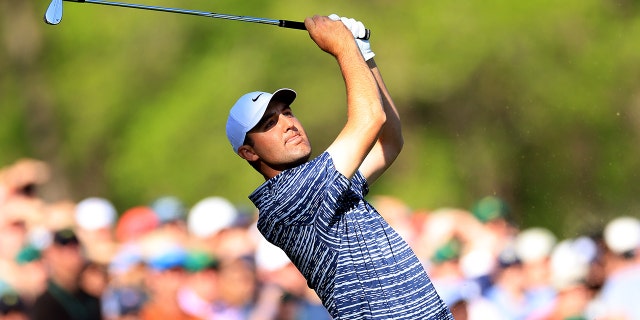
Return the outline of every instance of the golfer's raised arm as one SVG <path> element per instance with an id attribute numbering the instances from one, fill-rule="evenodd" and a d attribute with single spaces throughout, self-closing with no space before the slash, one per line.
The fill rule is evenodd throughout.
<path id="1" fill-rule="evenodd" d="M 371 49 L 370 43 L 368 37 L 363 37 L 369 34 L 368 30 L 364 27 L 363 23 L 351 18 L 341 17 L 333 13 L 329 18 L 336 21 L 341 21 L 352 34 L 360 52 L 363 58 L 366 62 L 376 82 L 386 119 L 384 126 L 378 136 L 376 142 L 369 152 L 359 169 L 363 174 L 371 186 L 377 179 L 395 160 L 401 151 L 404 143 L 401 128 L 400 118 L 394 103 L 388 91 L 381 74 L 373 58 L 375 55 Z"/>
<path id="2" fill-rule="evenodd" d="M 350 179 L 358 169 L 373 146 L 385 121 L 385 116 L 375 78 L 369 68 L 358 48 L 351 33 L 342 22 L 333 20 L 323 16 L 315 16 L 304 21 L 311 37 L 321 49 L 333 55 L 337 60 L 345 82 L 347 99 L 347 121 L 345 126 L 327 150 L 332 157 L 337 170 Z"/>
<path id="3" fill-rule="evenodd" d="M 382 76 L 373 58 L 370 58 L 367 62 L 376 81 L 379 89 L 383 107 L 386 115 L 386 121 L 378 137 L 377 141 L 365 159 L 360 168 L 361 171 L 366 178 L 369 185 L 373 184 L 382 173 L 393 163 L 403 148 L 404 141 L 401 128 L 401 124 L 399 114 L 383 80 Z"/>

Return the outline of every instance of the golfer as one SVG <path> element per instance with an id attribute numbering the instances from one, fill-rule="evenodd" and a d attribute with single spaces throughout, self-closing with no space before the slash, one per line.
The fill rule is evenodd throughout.
<path id="1" fill-rule="evenodd" d="M 227 136 L 235 152 L 263 175 L 266 181 L 249 196 L 259 211 L 258 228 L 268 241 L 283 249 L 321 299 L 331 316 L 336 319 L 453 319 L 449 310 L 437 293 L 423 267 L 408 245 L 364 198 L 370 186 L 395 160 L 403 145 L 399 116 L 378 70 L 368 41 L 355 39 L 364 35 L 365 29 L 360 21 L 334 16 L 316 16 L 304 20 L 310 36 L 320 49 L 332 55 L 337 61 L 345 82 L 347 101 L 347 122 L 333 143 L 317 157 L 310 161 L 311 145 L 302 125 L 294 115 L 291 106 L 297 94 L 291 89 L 280 89 L 272 94 L 267 92 L 252 92 L 240 97 L 230 111 L 226 127 Z"/>

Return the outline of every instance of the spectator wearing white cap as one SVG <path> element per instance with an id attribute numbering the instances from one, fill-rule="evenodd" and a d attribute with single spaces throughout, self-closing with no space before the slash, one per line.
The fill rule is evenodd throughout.
<path id="1" fill-rule="evenodd" d="M 113 229 L 117 218 L 117 211 L 114 205 L 108 199 L 97 197 L 91 197 L 81 200 L 75 207 L 75 211 L 76 233 L 85 246 L 86 254 L 88 259 L 105 265 L 108 264 L 116 250 L 116 245 L 113 233 Z"/>
<path id="2" fill-rule="evenodd" d="M 219 232 L 224 229 L 232 226 L 237 216 L 237 209 L 228 200 L 222 197 L 214 196 L 202 199 L 193 206 L 190 211 L 187 219 L 188 231 L 194 236 L 200 238 L 206 238 L 215 236 Z"/>
<path id="3" fill-rule="evenodd" d="M 604 241 L 608 250 L 605 256 L 605 281 L 593 306 L 592 311 L 599 319 L 606 317 L 618 319 L 640 319 L 640 304 L 637 299 L 640 295 L 640 263 L 638 257 L 640 242 L 640 220 L 634 217 L 626 216 L 621 216 L 611 220 L 604 228 Z"/>
<path id="4" fill-rule="evenodd" d="M 550 257 L 557 240 L 556 236 L 548 229 L 541 227 L 531 227 L 521 231 L 516 235 L 515 242 L 515 250 L 517 255 L 522 263 L 523 270 L 523 274 L 525 278 L 525 291 L 527 299 L 527 313 L 547 307 L 554 302 L 556 291 L 551 284 L 551 280 Z"/>
<path id="5" fill-rule="evenodd" d="M 526 319 L 533 320 L 543 319 L 547 320 L 562 319 L 594 319 L 591 317 L 587 317 L 587 307 L 593 296 L 593 292 L 587 283 L 587 278 L 589 274 L 591 265 L 597 254 L 597 247 L 595 242 L 590 238 L 584 236 L 574 239 L 567 239 L 562 241 L 555 245 L 550 256 L 550 267 L 551 283 L 557 292 L 554 300 L 550 305 L 532 311 Z"/>
<path id="6" fill-rule="evenodd" d="M 187 218 L 187 226 L 189 234 L 197 247 L 208 250 L 213 254 L 222 260 L 229 259 L 236 259 L 239 257 L 252 255 L 255 248 L 255 241 L 249 236 L 246 225 L 239 223 L 243 220 L 238 210 L 230 201 L 223 197 L 217 196 L 211 196 L 201 200 L 192 207 Z"/>

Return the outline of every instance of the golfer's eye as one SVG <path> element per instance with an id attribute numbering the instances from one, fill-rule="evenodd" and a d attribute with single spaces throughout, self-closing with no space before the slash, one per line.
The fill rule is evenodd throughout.
<path id="1" fill-rule="evenodd" d="M 265 123 L 264 127 L 265 129 L 269 129 L 274 126 L 277 122 L 277 117 L 276 119 L 272 118 L 270 119 Z"/>

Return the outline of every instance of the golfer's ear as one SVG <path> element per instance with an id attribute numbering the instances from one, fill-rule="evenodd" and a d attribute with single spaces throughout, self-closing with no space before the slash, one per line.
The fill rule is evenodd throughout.
<path id="1" fill-rule="evenodd" d="M 244 146 L 239 147 L 238 152 L 239 156 L 244 159 L 251 162 L 258 160 L 258 156 L 254 151 L 252 147 L 248 145 L 242 145 Z"/>

